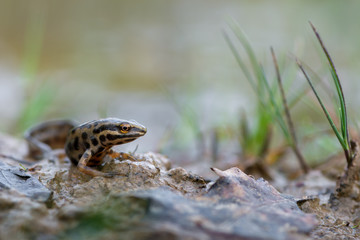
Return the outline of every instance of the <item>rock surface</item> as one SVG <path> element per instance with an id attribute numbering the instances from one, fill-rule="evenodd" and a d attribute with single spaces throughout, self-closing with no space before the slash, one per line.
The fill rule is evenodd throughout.
<path id="1" fill-rule="evenodd" d="M 33 199 L 41 202 L 45 202 L 49 201 L 53 193 L 48 189 L 34 177 L 31 174 L 27 173 L 22 169 L 18 167 L 11 166 L 5 163 L 0 162 L 0 189 L 4 190 L 5 189 L 13 190 L 25 195 Z"/>
<path id="2" fill-rule="evenodd" d="M 118 172 L 122 174 L 113 178 L 90 177 L 81 173 L 64 158 L 54 162 L 44 159 L 38 162 L 27 172 L 21 172 L 19 182 L 23 178 L 36 180 L 54 194 L 46 203 L 35 199 L 31 193 L 13 186 L 12 180 L 0 192 L 0 239 L 159 239 L 306 239 L 310 231 L 316 226 L 317 222 L 314 216 L 301 211 L 292 197 L 282 195 L 263 179 L 256 180 L 235 168 L 224 171 L 212 169 L 219 177 L 215 182 L 209 182 L 200 176 L 191 173 L 182 168 L 170 168 L 170 161 L 162 155 L 153 153 L 137 154 L 138 162 L 110 160 L 102 167 L 101 172 Z M 11 168 L 15 177 L 19 167 L 15 164 Z"/>

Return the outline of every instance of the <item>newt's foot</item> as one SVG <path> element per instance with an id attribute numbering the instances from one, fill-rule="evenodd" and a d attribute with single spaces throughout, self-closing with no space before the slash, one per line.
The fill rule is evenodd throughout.
<path id="1" fill-rule="evenodd" d="M 127 153 L 111 151 L 111 152 L 108 153 L 109 156 L 114 159 L 125 160 L 138 161 L 142 161 L 136 158 L 136 157 L 132 155 Z"/>

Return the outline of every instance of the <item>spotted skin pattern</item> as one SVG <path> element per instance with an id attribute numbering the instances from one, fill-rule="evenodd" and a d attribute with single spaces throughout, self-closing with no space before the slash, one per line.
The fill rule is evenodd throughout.
<path id="1" fill-rule="evenodd" d="M 25 133 L 25 137 L 29 144 L 30 154 L 34 156 L 34 153 L 42 153 L 42 157 L 52 156 L 52 149 L 65 147 L 66 154 L 73 164 L 82 172 L 88 175 L 94 176 L 112 177 L 119 174 L 115 173 L 106 173 L 96 170 L 90 167 L 101 165 L 103 158 L 107 155 L 113 158 L 136 160 L 134 156 L 126 153 L 116 152 L 111 149 L 113 146 L 127 143 L 133 141 L 146 134 L 147 130 L 145 127 L 133 120 L 129 121 L 115 118 L 107 118 L 88 122 L 78 126 L 75 122 L 64 120 L 54 120 L 40 124 L 32 128 Z"/>
<path id="2" fill-rule="evenodd" d="M 132 141 L 144 135 L 147 131 L 145 127 L 134 121 L 130 121 L 113 118 L 106 118 L 85 123 L 70 130 L 68 134 L 65 146 L 65 151 L 70 160 L 78 167 L 80 171 L 92 176 L 98 176 L 111 177 L 117 174 L 115 173 L 104 173 L 96 170 L 90 167 L 100 165 L 106 154 L 113 158 L 136 160 L 134 157 L 129 154 L 114 152 L 111 148 L 116 145 L 124 144 Z"/>

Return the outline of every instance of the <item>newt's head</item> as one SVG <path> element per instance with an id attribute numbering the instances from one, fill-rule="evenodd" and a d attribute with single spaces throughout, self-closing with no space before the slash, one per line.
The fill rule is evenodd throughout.
<path id="1" fill-rule="evenodd" d="M 99 140 L 103 146 L 112 146 L 130 142 L 146 134 L 147 130 L 144 126 L 133 120 L 125 120 L 113 118 L 108 118 L 106 119 L 99 120 L 97 126 L 93 130 L 94 135 L 97 135 Z"/>

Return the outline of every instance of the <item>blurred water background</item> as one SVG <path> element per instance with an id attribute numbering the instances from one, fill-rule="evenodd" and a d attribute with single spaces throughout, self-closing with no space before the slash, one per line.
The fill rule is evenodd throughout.
<path id="1" fill-rule="evenodd" d="M 360 1 L 287 1 L 283 0 L 271 1 L 260 0 L 256 1 L 215 0 L 201 1 L 180 0 L 126 1 L 113 0 L 103 1 L 79 0 L 41 1 L 0 0 L 0 131 L 20 135 L 26 128 L 43 120 L 57 118 L 69 118 L 83 122 L 107 116 L 136 120 L 148 127 L 148 135 L 120 149 L 132 150 L 139 144 L 138 152 L 159 150 L 180 161 L 194 161 L 199 147 L 196 127 L 205 139 L 211 139 L 212 130 L 217 127 L 223 130 L 238 124 L 241 110 L 246 110 L 251 117 L 255 97 L 238 66 L 222 35 L 222 31 L 228 31 L 227 21 L 232 18 L 237 21 L 250 40 L 260 60 L 271 67 L 269 46 L 273 46 L 276 52 L 287 61 L 293 61 L 290 54 L 296 54 L 306 63 L 321 72 L 323 68 L 315 38 L 307 21 L 312 21 L 321 34 L 334 60 L 341 78 L 350 108 L 356 113 L 359 100 L 358 76 L 360 72 L 360 50 L 359 45 Z M 235 155 L 237 144 L 228 151 Z M 232 144 L 224 141 L 225 148 Z"/>

